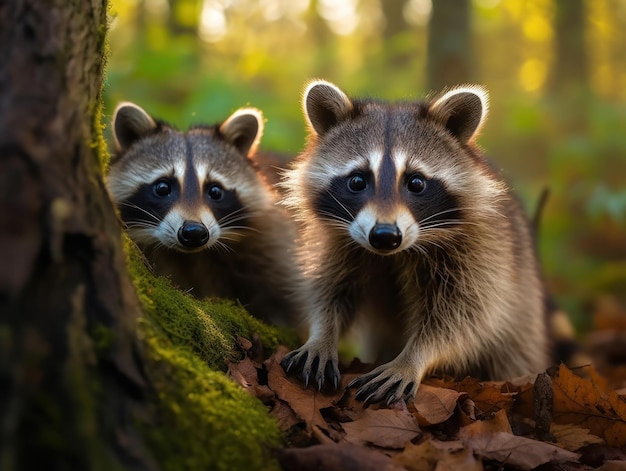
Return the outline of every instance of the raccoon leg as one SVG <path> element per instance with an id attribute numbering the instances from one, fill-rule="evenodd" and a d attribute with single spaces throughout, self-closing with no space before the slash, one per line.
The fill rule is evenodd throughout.
<path id="1" fill-rule="evenodd" d="M 338 367 L 338 361 L 337 346 L 340 328 L 341 313 L 329 306 L 325 306 L 310 316 L 311 324 L 309 338 L 303 346 L 287 354 L 281 361 L 281 365 L 287 373 L 299 374 L 307 387 L 312 377 L 316 385 L 321 390 L 325 381 L 330 382 L 337 390 L 340 379 L 340 375 Z"/>
<path id="2" fill-rule="evenodd" d="M 353 380 L 347 388 L 359 388 L 355 396 L 356 400 L 362 401 L 366 404 L 386 401 L 387 406 L 401 399 L 409 400 L 413 398 L 426 368 L 426 363 L 418 347 L 416 338 L 411 338 L 398 356 L 394 359 Z"/>

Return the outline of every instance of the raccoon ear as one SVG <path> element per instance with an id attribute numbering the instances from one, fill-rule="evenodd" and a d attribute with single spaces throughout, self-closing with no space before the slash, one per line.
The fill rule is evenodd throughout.
<path id="1" fill-rule="evenodd" d="M 148 135 L 156 129 L 157 125 L 153 118 L 144 111 L 141 107 L 129 102 L 122 102 L 117 107 L 114 113 L 112 121 L 112 127 L 116 151 L 126 150 L 131 145 L 139 139 Z"/>
<path id="2" fill-rule="evenodd" d="M 260 110 L 253 108 L 241 108 L 236 111 L 220 125 L 219 130 L 223 137 L 245 155 L 251 155 L 255 153 L 260 142 L 264 127 L 263 120 L 263 115 Z"/>
<path id="3" fill-rule="evenodd" d="M 438 99 L 430 106 L 429 111 L 434 118 L 443 125 L 460 141 L 464 144 L 470 141 L 477 136 L 486 118 L 488 110 L 488 94 L 486 90 L 479 86 L 472 85 L 451 90 Z"/>
<path id="4" fill-rule="evenodd" d="M 353 110 L 353 104 L 345 93 L 332 83 L 322 80 L 317 80 L 308 84 L 303 94 L 303 110 L 310 129 L 319 135 L 323 135 L 345 117 Z"/>

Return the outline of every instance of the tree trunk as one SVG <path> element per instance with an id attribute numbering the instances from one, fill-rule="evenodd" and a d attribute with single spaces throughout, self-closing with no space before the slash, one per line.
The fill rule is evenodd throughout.
<path id="1" fill-rule="evenodd" d="M 383 30 L 383 36 L 386 60 L 386 67 L 393 69 L 406 67 L 415 52 L 414 48 L 407 48 L 406 45 L 412 32 L 404 17 L 404 8 L 407 0 L 386 0 L 381 2 L 381 5 L 385 19 L 385 26 Z"/>
<path id="2" fill-rule="evenodd" d="M 556 0 L 555 5 L 555 17 L 554 21 L 555 37 L 555 59 L 552 66 L 549 84 L 550 93 L 555 96 L 562 111 L 559 117 L 563 133 L 574 135 L 585 132 L 586 128 L 587 104 L 588 91 L 586 50 L 584 41 L 585 19 L 583 0 Z"/>
<path id="3" fill-rule="evenodd" d="M 127 276 L 116 216 L 102 181 L 98 153 L 104 149 L 99 121 L 106 19 L 106 0 L 0 0 L 0 162 L 0 466 L 3 470 L 26 469 L 149 469 L 156 468 L 134 428 L 138 414 L 144 413 L 140 402 L 147 387 L 137 363 L 135 325 L 139 310 L 138 300 Z"/>
<path id="4" fill-rule="evenodd" d="M 469 83 L 475 80 L 473 68 L 472 46 L 470 31 L 470 0 L 442 0 L 432 3 L 432 14 L 429 27 L 428 46 L 428 74 L 427 85 L 430 90 L 438 91 L 458 84 Z"/>
<path id="5" fill-rule="evenodd" d="M 381 2 L 381 6 L 385 20 L 385 26 L 383 30 L 383 36 L 386 41 L 408 30 L 409 26 L 405 20 L 403 11 L 406 1 L 407 0 L 385 0 Z"/>

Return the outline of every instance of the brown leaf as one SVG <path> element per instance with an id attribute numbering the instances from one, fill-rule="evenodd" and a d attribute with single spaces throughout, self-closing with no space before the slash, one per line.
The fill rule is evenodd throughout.
<path id="1" fill-rule="evenodd" d="M 408 443 L 403 452 L 393 457 L 393 461 L 402 466 L 409 471 L 455 471 L 461 469 L 465 471 L 482 471 L 483 467 L 481 461 L 475 458 L 472 450 L 464 447 L 462 443 L 458 441 L 452 442 L 443 442 L 435 440 L 430 440 L 418 445 Z"/>
<path id="2" fill-rule="evenodd" d="M 457 391 L 451 389 L 441 388 L 423 384 L 419 388 L 414 400 L 414 405 L 417 411 L 416 416 L 420 426 L 425 426 L 443 423 L 453 415 L 458 401 L 463 394 Z"/>
<path id="3" fill-rule="evenodd" d="M 459 426 L 466 426 L 476 421 L 476 407 L 473 401 L 470 398 L 466 397 L 459 404 L 460 411 L 460 415 Z"/>
<path id="4" fill-rule="evenodd" d="M 288 431 L 295 425 L 302 421 L 298 418 L 293 410 L 283 401 L 279 399 L 276 399 L 270 413 L 276 420 L 281 431 Z"/>
<path id="5" fill-rule="evenodd" d="M 585 446 L 592 444 L 599 444 L 605 442 L 599 437 L 589 433 L 589 430 L 575 425 L 568 424 L 566 425 L 552 424 L 550 431 L 557 441 L 557 443 L 565 449 L 571 451 L 576 451 Z"/>
<path id="6" fill-rule="evenodd" d="M 330 471 L 404 471 L 402 467 L 394 463 L 391 458 L 380 452 L 360 446 L 345 444 L 327 444 L 313 446 L 306 448 L 293 448 L 283 449 L 278 452 L 278 460 L 284 470 L 313 471 L 321 470 Z"/>
<path id="7" fill-rule="evenodd" d="M 599 445 L 592 444 L 585 447 L 578 451 L 582 454 L 580 461 L 594 468 L 601 466 L 604 462 L 613 460 L 622 461 L 626 461 L 626 452 L 614 447 L 609 447 L 604 444 L 597 444 Z"/>
<path id="8" fill-rule="evenodd" d="M 343 423 L 342 426 L 346 433 L 345 440 L 351 443 L 361 445 L 373 444 L 379 447 L 397 449 L 403 448 L 405 444 L 417 436 L 420 432 L 417 421 L 413 415 L 407 411 L 395 409 L 377 409 L 379 410 L 365 409 L 360 417 L 352 422 Z"/>
<path id="9" fill-rule="evenodd" d="M 554 393 L 554 422 L 562 424 L 574 424 L 589 429 L 591 433 L 603 438 L 609 446 L 626 447 L 626 403 L 613 391 L 601 391 L 592 381 L 578 377 L 571 372 L 565 365 L 561 365 L 555 375 L 553 383 Z"/>
<path id="10" fill-rule="evenodd" d="M 427 383 L 434 386 L 443 387 L 460 392 L 465 392 L 474 403 L 476 408 L 477 415 L 488 415 L 500 409 L 510 410 L 513 404 L 513 398 L 517 392 L 503 392 L 503 387 L 510 383 L 498 382 L 481 382 L 474 378 L 468 377 L 459 382 L 454 382 L 432 379 L 427 380 Z"/>
<path id="11" fill-rule="evenodd" d="M 237 383 L 241 385 L 247 392 L 256 397 L 266 404 L 274 399 L 275 395 L 266 385 L 260 385 L 258 379 L 258 374 L 256 365 L 247 357 L 238 363 L 226 362 L 228 368 L 227 375 L 233 379 Z"/>
<path id="12" fill-rule="evenodd" d="M 312 430 L 314 426 L 318 426 L 327 431 L 328 426 L 319 409 L 328 408 L 341 397 L 343 393 L 342 389 L 330 394 L 326 394 L 313 388 L 306 388 L 301 384 L 289 379 L 280 365 L 280 360 L 288 350 L 279 347 L 276 353 L 273 355 L 264 363 L 268 372 L 268 384 L 270 389 L 282 400 L 287 403 L 299 418 L 305 422 L 308 431 Z"/>
<path id="13" fill-rule="evenodd" d="M 523 469 L 532 469 L 544 463 L 555 462 L 576 461 L 581 456 L 551 444 L 515 435 L 505 432 L 499 432 L 492 434 L 473 434 L 469 436 L 464 435 L 466 427 L 459 432 L 459 437 L 464 444 L 474 450 L 474 452 L 485 458 L 519 467 Z"/>
<path id="14" fill-rule="evenodd" d="M 599 467 L 596 471 L 626 471 L 626 463 L 622 461 L 606 461 L 603 465 Z"/>
<path id="15" fill-rule="evenodd" d="M 499 410 L 492 418 L 487 420 L 477 421 L 469 425 L 462 428 L 460 434 L 462 433 L 465 438 L 479 435 L 499 433 L 500 432 L 512 433 L 511 427 L 506 412 L 503 410 Z"/>

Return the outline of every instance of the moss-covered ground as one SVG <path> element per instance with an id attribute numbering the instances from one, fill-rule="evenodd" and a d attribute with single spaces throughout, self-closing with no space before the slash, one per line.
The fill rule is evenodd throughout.
<path id="1" fill-rule="evenodd" d="M 224 375 L 225 359 L 235 359 L 243 354 L 237 348 L 237 336 L 249 337 L 257 333 L 267 354 L 279 344 L 295 345 L 295 336 L 287 331 L 267 326 L 249 315 L 243 308 L 232 302 L 221 300 L 198 300 L 172 287 L 167 279 L 153 276 L 145 265 L 141 254 L 131 241 L 126 240 L 129 270 L 143 307 L 144 314 L 140 321 L 139 332 L 144 350 L 146 373 L 155 389 L 155 403 L 157 422 L 144 427 L 147 442 L 163 470 L 266 470 L 279 469 L 277 463 L 272 457 L 272 450 L 280 446 L 281 440 L 279 429 L 261 402 L 250 396 Z"/>

